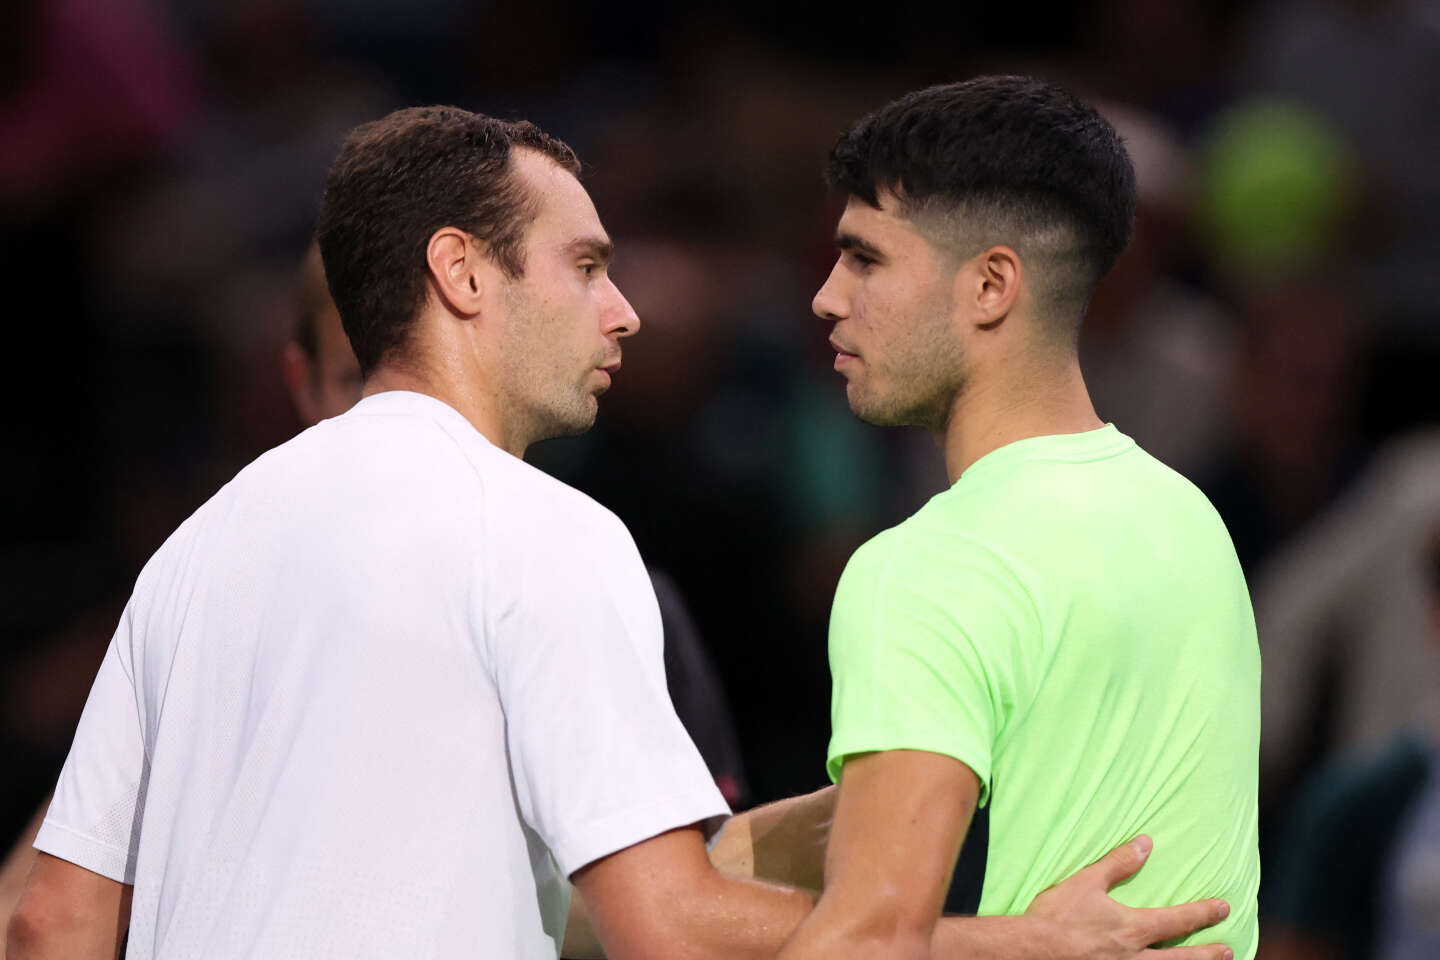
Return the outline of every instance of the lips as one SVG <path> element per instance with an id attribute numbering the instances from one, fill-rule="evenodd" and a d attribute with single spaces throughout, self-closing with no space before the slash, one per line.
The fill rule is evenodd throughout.
<path id="1" fill-rule="evenodd" d="M 829 344 L 837 354 L 848 356 L 859 356 L 856 352 L 839 343 L 833 336 L 829 338 Z"/>

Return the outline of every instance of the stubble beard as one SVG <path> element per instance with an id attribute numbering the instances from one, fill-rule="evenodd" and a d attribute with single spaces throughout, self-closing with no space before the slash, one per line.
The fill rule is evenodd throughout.
<path id="1" fill-rule="evenodd" d="M 968 380 L 968 369 L 963 352 L 957 343 L 937 338 L 908 351 L 900 361 L 881 372 L 880 380 L 889 382 L 890 390 L 879 386 L 867 390 L 863 382 L 850 382 L 847 386 L 847 399 L 853 413 L 864 422 L 878 426 L 918 426 L 933 432 L 943 431 L 948 424 L 956 399 L 964 393 Z"/>
<path id="2" fill-rule="evenodd" d="M 509 325 L 502 347 L 507 384 L 509 418 L 530 443 L 552 438 L 583 434 L 593 426 L 598 412 L 598 396 L 591 383 L 592 372 L 604 359 L 597 356 L 577 379 L 567 369 L 566 358 L 547 353 L 544 347 L 568 326 L 567 318 L 544 313 L 520 288 L 512 287 L 506 294 Z"/>
<path id="3" fill-rule="evenodd" d="M 917 396 L 904 396 L 870 397 L 855 389 L 846 390 L 851 412 L 862 421 L 879 427 L 917 426 L 933 432 L 943 431 L 948 423 L 954 402 L 964 390 L 964 377 L 949 378 L 942 383 L 929 386 Z"/>

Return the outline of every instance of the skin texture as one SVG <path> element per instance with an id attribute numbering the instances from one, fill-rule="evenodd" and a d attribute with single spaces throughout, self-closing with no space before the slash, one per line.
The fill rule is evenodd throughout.
<path id="1" fill-rule="evenodd" d="M 519 458 L 530 444 L 549 437 L 582 432 L 594 422 L 600 395 L 608 389 L 621 361 L 620 340 L 639 331 L 640 320 L 609 276 L 611 242 L 586 191 L 572 175 L 539 153 L 520 148 L 511 156 L 514 173 L 537 199 L 537 215 L 523 236 L 524 274 L 509 278 L 466 233 L 450 226 L 435 232 L 426 248 L 431 292 L 415 323 L 408 351 L 377 368 L 366 383 L 365 395 L 400 388 L 430 394 L 458 410 L 490 441 Z"/>
<path id="2" fill-rule="evenodd" d="M 841 255 L 811 304 L 816 315 L 831 324 L 830 341 L 837 352 L 836 369 L 846 380 L 847 399 L 858 416 L 881 425 L 915 424 L 929 429 L 944 452 L 948 474 L 952 482 L 975 460 L 1002 445 L 1033 436 L 1087 431 L 1103 426 L 1090 403 L 1072 341 L 1054 335 L 1059 325 L 1037 315 L 1024 264 L 1014 248 L 999 244 L 961 261 L 935 248 L 918 227 L 900 215 L 898 199 L 882 192 L 880 209 L 851 198 L 836 230 Z M 941 290 L 949 290 L 946 309 Z"/>
<path id="3" fill-rule="evenodd" d="M 968 373 L 964 343 L 953 334 L 954 292 L 948 279 L 949 256 L 935 249 L 894 213 L 851 202 L 836 231 L 842 254 L 815 300 L 815 312 L 840 317 L 830 339 L 838 354 L 835 368 L 845 376 L 847 397 L 853 412 L 867 422 L 880 426 L 919 425 L 934 430 L 945 427 L 951 398 L 963 390 Z"/>
<path id="4" fill-rule="evenodd" d="M 826 861 L 825 891 L 818 906 L 780 953 L 782 960 L 844 956 L 859 960 L 886 958 L 922 960 L 927 957 L 960 846 L 979 797 L 979 781 L 968 767 L 947 756 L 915 751 L 886 751 L 851 758 L 844 767 Z"/>
<path id="5" fill-rule="evenodd" d="M 6 957 L 10 960 L 47 960 L 51 958 L 114 958 L 120 953 L 129 923 L 132 888 L 44 853 L 37 853 L 21 902 L 8 923 Z"/>

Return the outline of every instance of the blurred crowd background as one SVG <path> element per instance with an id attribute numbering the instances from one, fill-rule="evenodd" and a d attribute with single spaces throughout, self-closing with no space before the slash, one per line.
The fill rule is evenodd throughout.
<path id="1" fill-rule="evenodd" d="M 1101 108 L 1129 142 L 1142 192 L 1135 241 L 1090 306 L 1081 359 L 1099 413 L 1201 486 L 1227 520 L 1252 588 L 1265 663 L 1262 908 L 1275 957 L 1307 922 L 1293 902 L 1317 845 L 1361 815 L 1315 784 L 1348 778 L 1408 736 L 1420 746 L 1411 792 L 1372 826 L 1400 845 L 1423 805 L 1440 713 L 1440 587 L 1433 547 L 1440 516 L 1440 4 L 1430 0 L 1080 0 L 1060 8 L 960 4 L 941 20 L 932 4 L 899 0 L 851 13 L 826 4 L 402 0 L 8 0 L 0 6 L 0 244 L 11 322 L 0 572 L 0 835 L 14 837 L 54 781 L 98 661 L 140 566 L 178 523 L 242 466 L 302 425 L 283 380 L 282 353 L 295 332 L 300 272 L 326 168 L 347 129 L 402 105 L 439 102 L 537 123 L 577 147 L 598 209 L 619 246 L 615 275 L 645 323 L 591 433 L 536 446 L 530 460 L 614 509 L 686 606 L 731 709 L 748 804 L 819 787 L 829 722 L 825 631 L 832 591 L 849 552 L 943 487 L 943 465 L 928 435 L 870 428 L 852 419 L 810 298 L 830 267 L 837 203 L 820 180 L 826 151 L 845 125 L 907 89 L 994 71 L 1055 78 Z M 1376 858 L 1366 896 L 1376 917 L 1315 934 L 1358 957 L 1406 881 L 1397 859 Z"/>

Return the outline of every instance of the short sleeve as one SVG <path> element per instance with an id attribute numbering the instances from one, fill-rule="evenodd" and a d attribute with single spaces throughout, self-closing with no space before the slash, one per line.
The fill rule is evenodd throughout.
<path id="1" fill-rule="evenodd" d="M 711 828 L 730 812 L 697 750 L 678 719 L 666 688 L 661 621 L 652 586 L 627 530 L 608 512 L 567 533 L 536 531 L 520 570 L 517 598 L 497 621 L 490 646 L 497 686 L 506 720 L 511 770 L 521 815 L 546 843 L 566 877 L 591 861 L 671 829 L 704 821 Z"/>
<path id="2" fill-rule="evenodd" d="M 49 807 L 34 844 L 37 849 L 117 881 L 133 884 L 148 766 L 130 660 L 132 608 L 127 606 L 93 684 Z"/>
<path id="3" fill-rule="evenodd" d="M 988 802 L 996 745 L 1007 721 L 1028 698 L 1023 649 L 1032 647 L 1039 628 L 1029 596 L 1012 573 L 993 552 L 965 538 L 912 536 L 902 526 L 880 535 L 859 549 L 847 566 L 837 589 L 830 625 L 829 652 L 833 683 L 832 734 L 827 755 L 827 773 L 838 782 L 846 758 L 859 753 L 898 749 L 920 750 L 948 755 L 967 765 L 981 782 L 980 805 Z"/>

